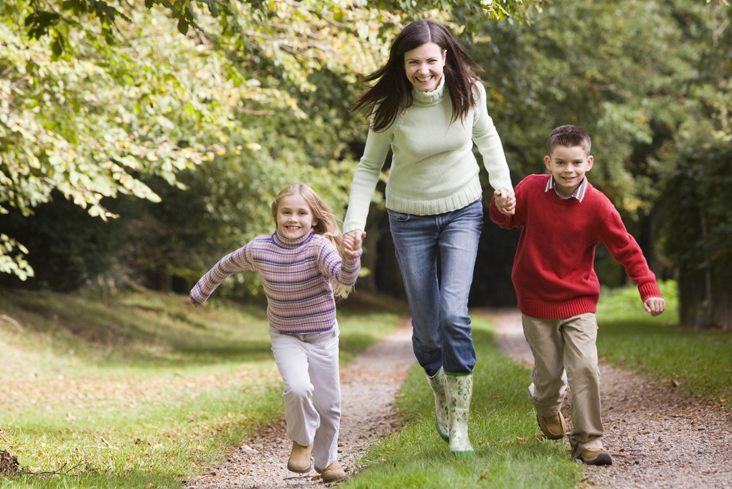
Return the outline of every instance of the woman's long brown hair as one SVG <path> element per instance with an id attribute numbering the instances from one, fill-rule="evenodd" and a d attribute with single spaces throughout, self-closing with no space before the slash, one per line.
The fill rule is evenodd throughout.
<path id="1" fill-rule="evenodd" d="M 452 122 L 464 118 L 475 103 L 472 90 L 475 83 L 480 80 L 474 71 L 483 71 L 470 57 L 465 49 L 458 43 L 444 26 L 432 20 L 422 20 L 408 24 L 397 37 L 391 47 L 388 61 L 383 67 L 363 78 L 364 83 L 376 82 L 353 106 L 352 111 L 366 110 L 367 117 L 372 118 L 371 129 L 377 132 L 386 129 L 395 121 L 400 112 L 412 105 L 412 86 L 407 78 L 404 66 L 404 54 L 428 42 L 436 43 L 446 54 L 446 63 L 444 69 L 445 84 L 452 102 Z"/>

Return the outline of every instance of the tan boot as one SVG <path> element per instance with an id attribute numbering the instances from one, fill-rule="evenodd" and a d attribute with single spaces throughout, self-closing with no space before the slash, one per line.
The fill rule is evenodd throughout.
<path id="1" fill-rule="evenodd" d="M 561 412 L 559 412 L 555 415 L 550 417 L 544 417 L 537 414 L 537 420 L 541 430 L 545 434 L 548 439 L 554 440 L 564 438 L 566 431 L 566 426 L 564 418 Z"/>
<path id="2" fill-rule="evenodd" d="M 610 455 L 606 450 L 602 449 L 586 449 L 581 453 L 580 458 L 584 464 L 589 465 L 612 465 L 612 459 Z"/>
<path id="3" fill-rule="evenodd" d="M 304 447 L 293 441 L 292 449 L 287 466 L 288 470 L 298 473 L 306 473 L 310 471 L 312 467 L 311 457 L 313 445 Z"/>
<path id="4" fill-rule="evenodd" d="M 338 461 L 335 461 L 323 470 L 316 468 L 315 469 L 322 477 L 323 483 L 329 483 L 343 480 L 347 478 L 347 474 L 341 467 Z"/>

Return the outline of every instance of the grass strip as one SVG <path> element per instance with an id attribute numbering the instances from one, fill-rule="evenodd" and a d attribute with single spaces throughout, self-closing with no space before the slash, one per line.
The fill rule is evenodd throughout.
<path id="1" fill-rule="evenodd" d="M 629 370 L 661 383 L 677 386 L 682 392 L 705 399 L 710 405 L 732 409 L 732 332 L 728 331 L 683 327 L 678 325 L 678 303 L 675 282 L 667 281 L 660 284 L 668 309 L 659 316 L 653 318 L 644 311 L 635 287 L 603 291 L 597 314 L 599 329 L 597 344 L 599 355 L 612 365 Z"/>
<path id="2" fill-rule="evenodd" d="M 151 293 L 118 295 L 103 303 L 92 296 L 2 291 L 0 295 L 0 315 L 13 319 L 0 322 L 0 347 L 5 353 L 0 379 L 0 448 L 17 457 L 22 469 L 39 474 L 4 478 L 0 473 L 0 488 L 176 488 L 222 460 L 231 447 L 282 415 L 281 381 L 272 356 L 263 306 L 243 306 L 215 299 L 202 308 L 194 308 L 185 296 Z M 396 328 L 400 311 L 383 307 L 375 314 L 372 307 L 340 314 L 342 364 Z"/>
<path id="3" fill-rule="evenodd" d="M 457 458 L 451 455 L 447 444 L 439 436 L 434 426 L 434 400 L 422 370 L 417 364 L 412 368 L 397 403 L 398 410 L 405 424 L 403 429 L 368 449 L 363 460 L 367 468 L 339 486 L 343 489 L 362 488 L 475 488 L 573 488 L 582 476 L 583 467 L 569 458 L 567 443 L 536 439 L 540 432 L 535 420 L 535 413 L 527 398 L 526 390 L 530 382 L 530 371 L 503 355 L 495 346 L 495 335 L 489 320 L 473 317 L 473 334 L 478 360 L 474 373 L 474 390 L 471 411 L 470 434 L 477 456 Z"/>

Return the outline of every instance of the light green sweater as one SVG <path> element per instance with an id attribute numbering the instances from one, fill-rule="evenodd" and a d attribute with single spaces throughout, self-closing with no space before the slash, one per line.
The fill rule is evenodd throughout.
<path id="1" fill-rule="evenodd" d="M 481 154 L 493 188 L 513 190 L 508 167 L 499 136 L 487 111 L 485 91 L 481 83 L 475 83 L 474 92 L 476 102 L 465 119 L 452 122 L 452 104 L 449 93 L 444 89 L 444 75 L 438 88 L 431 92 L 423 92 L 413 87 L 413 104 L 399 115 L 396 121 L 388 128 L 379 132 L 369 131 L 364 153 L 357 167 L 352 184 L 348 209 L 343 227 L 344 233 L 357 229 L 364 230 L 371 200 L 389 149 L 394 152 L 386 190 L 386 207 L 394 211 L 418 215 L 435 215 L 463 208 L 481 197 L 482 191 L 479 179 L 479 167 L 472 151 L 474 141 Z"/>

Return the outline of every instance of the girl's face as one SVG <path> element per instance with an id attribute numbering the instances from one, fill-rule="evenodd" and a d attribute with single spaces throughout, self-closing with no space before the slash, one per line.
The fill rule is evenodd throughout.
<path id="1" fill-rule="evenodd" d="M 409 82 L 418 89 L 424 92 L 432 91 L 436 89 L 440 82 L 446 61 L 446 51 L 443 51 L 438 44 L 432 42 L 428 42 L 412 50 L 408 51 L 404 54 L 404 68 Z"/>
<path id="2" fill-rule="evenodd" d="M 313 226 L 317 225 L 317 220 L 313 214 L 309 205 L 303 196 L 298 194 L 293 194 L 283 197 L 280 201 L 277 210 L 276 218 L 277 228 L 282 235 L 290 239 L 297 239 L 307 234 Z"/>

